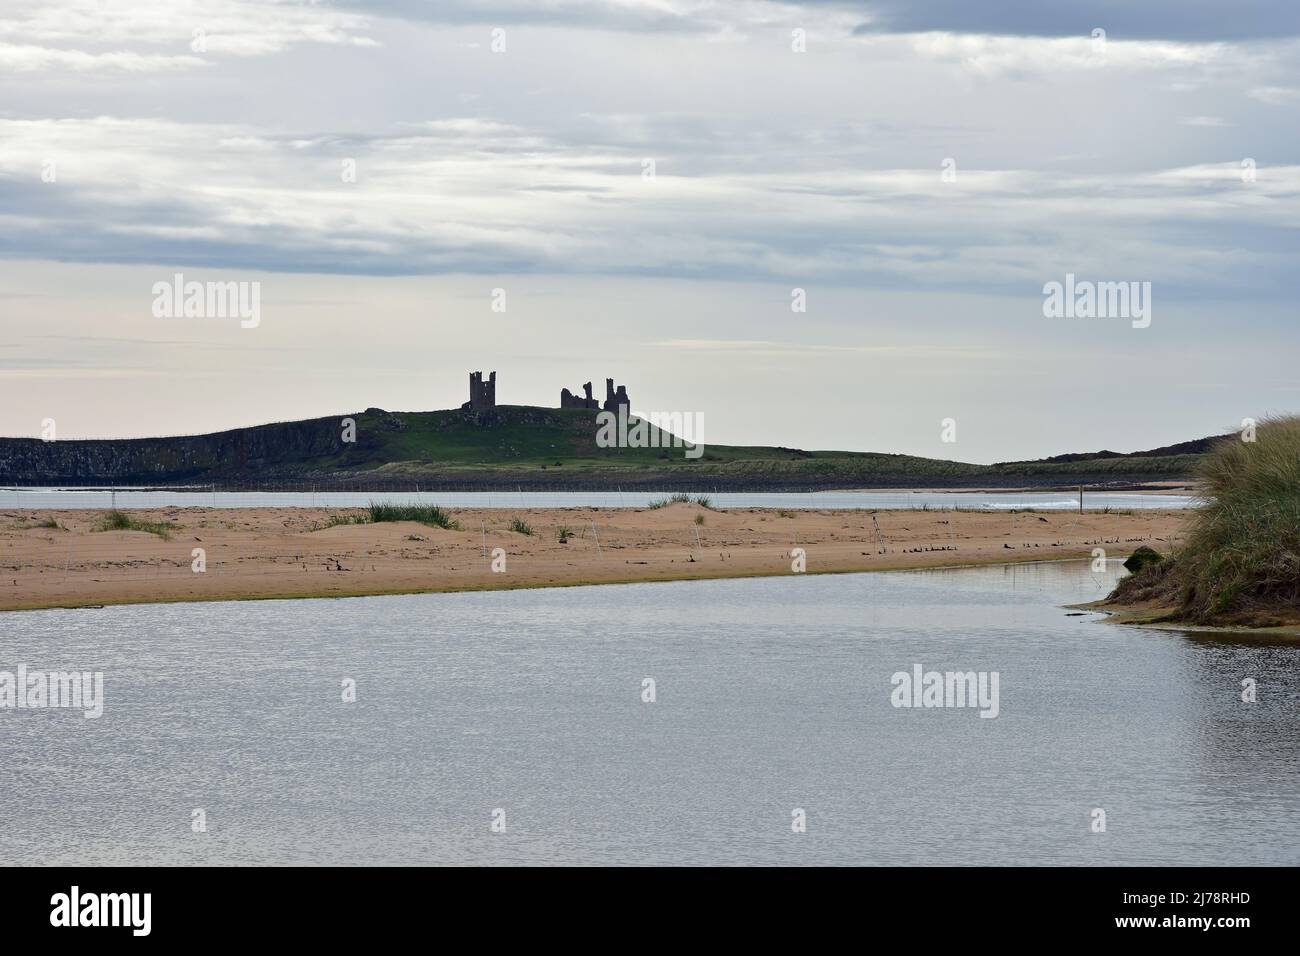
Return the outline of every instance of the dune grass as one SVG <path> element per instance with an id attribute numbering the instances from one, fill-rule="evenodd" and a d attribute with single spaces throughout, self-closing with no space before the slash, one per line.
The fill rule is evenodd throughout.
<path id="1" fill-rule="evenodd" d="M 653 500 L 647 504 L 647 509 L 656 510 L 672 504 L 684 504 L 695 503 L 712 511 L 711 498 L 705 495 L 693 496 L 687 493 L 676 493 L 667 497 Z"/>
<path id="2" fill-rule="evenodd" d="M 359 515 L 331 515 L 327 518 L 323 527 L 327 528 L 346 525 L 353 525 L 370 523 L 370 519 L 368 515 Z"/>
<path id="3" fill-rule="evenodd" d="M 120 530 L 138 531 L 157 535 L 165 540 L 171 539 L 171 531 L 176 530 L 175 526 L 160 522 L 148 522 L 135 518 L 120 510 L 110 510 L 95 529 L 98 532 Z"/>
<path id="4" fill-rule="evenodd" d="M 535 533 L 532 527 L 519 517 L 514 517 L 508 526 L 509 531 L 531 536 Z"/>
<path id="5" fill-rule="evenodd" d="M 403 505 L 383 504 L 371 502 L 368 507 L 368 521 L 374 523 L 383 522 L 412 521 L 449 530 L 460 530 L 460 525 L 444 510 L 438 506 L 410 504 Z"/>
<path id="6" fill-rule="evenodd" d="M 690 496 L 683 493 L 679 493 L 668 497 L 651 500 L 646 507 L 651 510 L 656 510 L 675 503 L 686 503 L 690 501 Z"/>
<path id="7" fill-rule="evenodd" d="M 1254 443 L 1233 436 L 1220 441 L 1204 458 L 1199 469 L 1205 504 L 1193 513 L 1188 537 L 1174 554 L 1121 582 L 1109 599 L 1117 603 L 1159 602 L 1176 608 L 1176 617 L 1194 623 L 1207 624 L 1284 609 L 1300 610 L 1300 415 L 1265 419 L 1257 425 Z"/>

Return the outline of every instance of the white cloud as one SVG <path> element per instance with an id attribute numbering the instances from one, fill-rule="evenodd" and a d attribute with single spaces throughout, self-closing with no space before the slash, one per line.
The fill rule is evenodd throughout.
<path id="1" fill-rule="evenodd" d="M 989 76 L 1024 73 L 1053 73 L 1114 68 L 1129 70 L 1151 70 L 1206 65 L 1225 58 L 1232 50 L 1228 45 L 1217 43 L 1180 43 L 1161 41 L 1106 40 L 1098 43 L 1089 36 L 1053 38 L 935 32 L 907 35 L 912 47 L 919 56 L 960 64 L 974 72 Z M 869 35 L 873 43 L 892 42 L 892 36 Z"/>
<path id="2" fill-rule="evenodd" d="M 65 69 L 77 71 L 107 70 L 137 73 L 145 73 L 187 69 L 204 65 L 204 61 L 197 56 L 147 54 L 125 51 L 93 53 L 80 50 L 69 50 L 38 46 L 10 44 L 0 41 L 0 72 L 33 72 L 56 69 Z"/>
<path id="3" fill-rule="evenodd" d="M 371 19 L 316 4 L 274 0 L 133 0 L 129 3 L 108 3 L 103 0 L 63 0 L 57 3 L 31 3 L 26 0 L 0 0 L 0 70 L 23 71 L 68 69 L 82 71 L 99 69 L 143 72 L 194 66 L 200 57 L 271 55 L 298 44 L 373 46 L 377 41 L 363 33 Z"/>

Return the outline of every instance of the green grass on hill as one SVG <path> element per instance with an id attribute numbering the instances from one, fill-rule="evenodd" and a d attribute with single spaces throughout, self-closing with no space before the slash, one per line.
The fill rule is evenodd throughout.
<path id="1" fill-rule="evenodd" d="M 42 484 L 61 482 L 146 483 L 310 482 L 457 483 L 496 486 L 554 484 L 682 488 L 769 487 L 787 489 L 842 487 L 965 487 L 1108 482 L 1122 483 L 1189 478 L 1200 455 L 1179 453 L 1204 446 L 1200 441 L 1170 447 L 1168 454 L 1002 463 L 987 465 L 911 455 L 703 443 L 699 458 L 686 457 L 687 448 L 662 441 L 655 447 L 598 447 L 595 412 L 524 406 L 499 406 L 487 415 L 453 409 L 423 412 L 390 412 L 374 408 L 349 416 L 270 424 L 205 435 L 123 440 L 79 440 L 43 443 L 33 439 L 0 439 L 0 481 Z M 940 445 L 935 435 L 935 454 L 950 454 L 956 446 Z M 340 424 L 350 418 L 356 426 L 354 436 Z"/>
<path id="2" fill-rule="evenodd" d="M 551 473 L 556 477 L 600 477 L 616 483 L 622 475 L 631 480 L 650 475 L 684 479 L 762 481 L 798 486 L 865 486 L 875 478 L 980 482 L 1045 476 L 1066 485 L 1080 475 L 1090 480 L 1133 480 L 1190 477 L 1200 456 L 1194 455 L 1128 458 L 1122 457 L 1062 462 L 1014 462 L 986 465 L 909 455 L 708 444 L 699 458 L 687 458 L 682 447 L 604 448 L 596 446 L 594 414 L 588 411 L 501 406 L 490 419 L 477 420 L 456 410 L 413 413 L 366 413 L 358 418 L 358 442 L 322 464 L 342 469 L 373 470 L 377 476 L 462 476 L 468 481 L 488 469 L 500 476 Z"/>

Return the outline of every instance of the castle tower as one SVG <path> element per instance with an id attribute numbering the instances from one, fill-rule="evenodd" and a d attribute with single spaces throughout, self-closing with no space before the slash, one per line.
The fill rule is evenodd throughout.
<path id="1" fill-rule="evenodd" d="M 493 409 L 496 404 L 495 392 L 496 378 L 496 372 L 492 370 L 487 381 L 485 382 L 481 371 L 470 372 L 469 381 L 469 400 L 461 406 L 462 410 L 472 410 L 477 411 Z"/>
<path id="2" fill-rule="evenodd" d="M 615 389 L 613 378 L 606 378 L 606 400 L 603 406 L 605 410 L 617 413 L 619 406 L 627 406 L 630 414 L 630 400 L 624 385 L 620 385 Z"/>

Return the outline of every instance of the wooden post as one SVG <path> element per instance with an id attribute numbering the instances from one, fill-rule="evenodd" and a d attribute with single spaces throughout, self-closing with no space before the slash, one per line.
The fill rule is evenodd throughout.
<path id="1" fill-rule="evenodd" d="M 1079 510 L 1082 515 L 1084 508 L 1084 497 L 1083 499 L 1084 487 L 1082 482 L 1079 487 Z"/>

